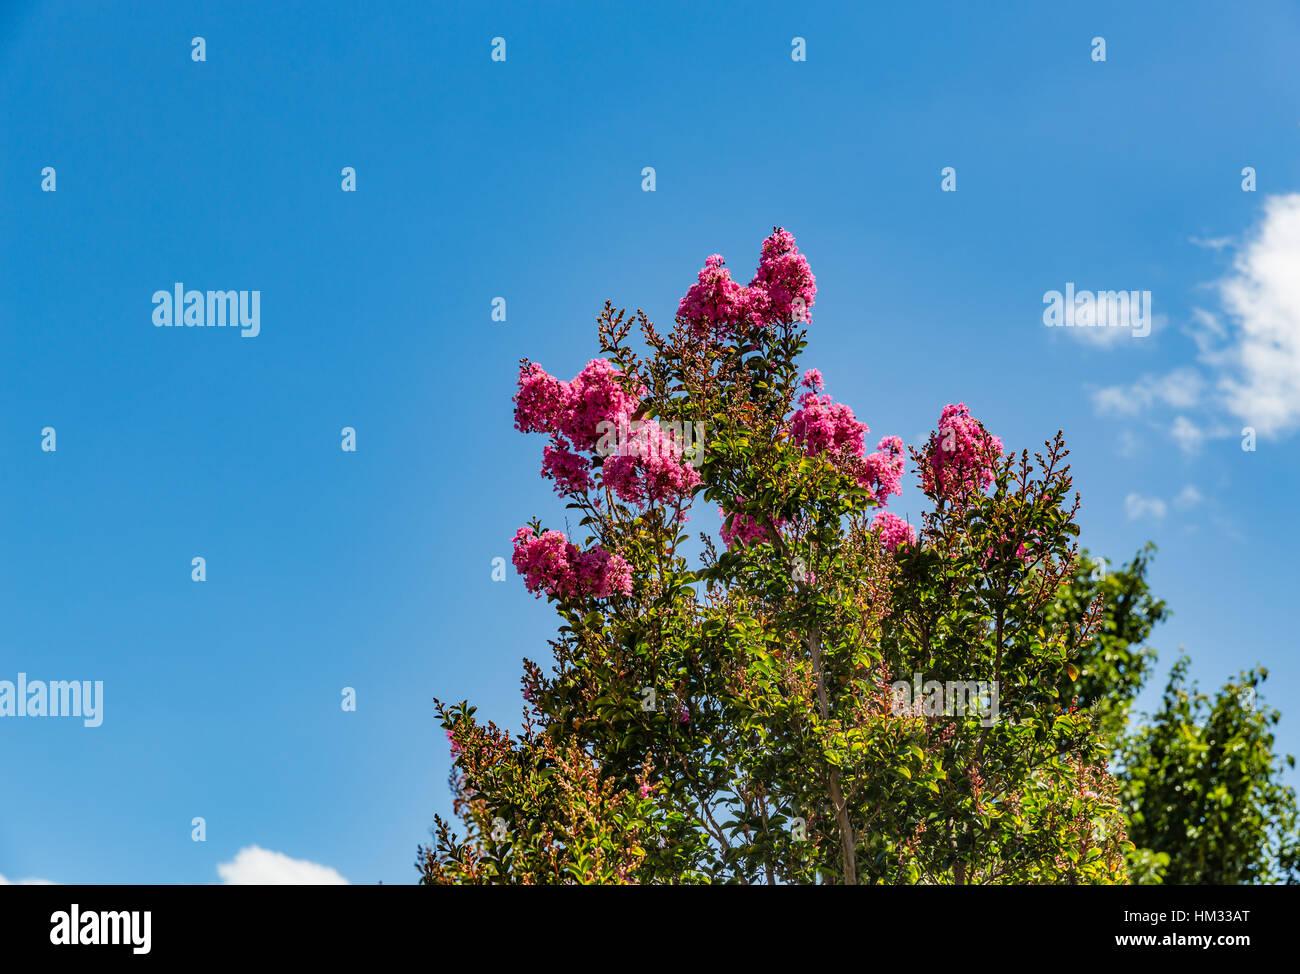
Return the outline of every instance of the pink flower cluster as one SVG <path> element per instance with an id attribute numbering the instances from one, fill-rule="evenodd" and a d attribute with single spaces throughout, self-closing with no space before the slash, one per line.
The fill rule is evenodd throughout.
<path id="1" fill-rule="evenodd" d="M 674 434 L 665 431 L 657 422 L 647 421 L 635 428 L 617 454 L 606 458 L 602 470 L 602 482 L 624 501 L 638 504 L 654 501 L 671 502 L 690 495 L 701 479 L 696 469 L 683 458 L 683 445 Z"/>
<path id="2" fill-rule="evenodd" d="M 714 254 L 706 258 L 705 265 L 698 274 L 697 283 L 691 286 L 679 303 L 678 315 L 688 321 L 722 323 L 736 322 L 747 317 L 750 312 L 750 296 L 747 289 L 733 280 L 721 254 Z"/>
<path id="3" fill-rule="evenodd" d="M 639 402 L 639 395 L 629 395 L 620 383 L 618 370 L 606 359 L 592 359 L 567 387 L 567 395 L 563 409 L 557 418 L 558 432 L 565 437 L 579 450 L 593 450 L 601 436 L 599 427 L 602 422 L 616 422 L 632 415 Z"/>
<path id="4" fill-rule="evenodd" d="M 859 478 L 859 483 L 872 491 L 876 501 L 882 505 L 886 504 L 889 496 L 902 494 L 901 483 L 905 468 L 904 444 L 901 438 L 896 436 L 888 436 L 881 439 L 877 446 L 877 451 L 867 456 L 864 461 L 862 473 Z"/>
<path id="5" fill-rule="evenodd" d="M 525 579 L 526 588 L 540 597 L 542 591 L 558 598 L 606 598 L 616 593 L 630 594 L 632 587 L 631 567 L 623 556 L 610 553 L 599 546 L 584 552 L 568 541 L 563 533 L 550 530 L 537 534 L 522 526 L 514 537 L 513 563 Z"/>
<path id="6" fill-rule="evenodd" d="M 909 523 L 890 512 L 879 512 L 874 519 L 871 530 L 879 534 L 881 544 L 886 548 L 895 552 L 900 545 L 916 545 L 916 532 Z"/>
<path id="7" fill-rule="evenodd" d="M 518 382 L 518 390 L 514 396 L 516 429 L 525 433 L 547 433 L 556 431 L 560 418 L 567 406 L 568 384 L 550 376 L 538 363 L 528 363 L 521 366 Z"/>
<path id="8" fill-rule="evenodd" d="M 744 321 L 760 326 L 791 320 L 811 321 L 811 310 L 816 294 L 815 278 L 805 257 L 799 253 L 793 235 L 778 227 L 763 243 L 760 261 L 754 277 L 748 286 L 742 286 L 733 280 L 721 255 L 715 254 L 707 258 L 695 284 L 691 286 L 679 303 L 678 316 L 696 326 L 701 334 L 710 328 L 723 337 L 729 335 L 738 323 Z"/>
<path id="9" fill-rule="evenodd" d="M 625 437 L 644 390 L 634 395 L 624 389 L 618 370 L 605 359 L 592 359 L 572 381 L 566 383 L 546 373 L 542 366 L 530 362 L 521 367 L 515 401 L 515 427 L 522 432 L 549 433 L 552 441 L 543 451 L 542 475 L 553 480 L 560 495 L 584 494 L 594 488 L 593 461 L 583 453 L 595 451 L 603 440 L 623 439 L 618 455 L 606 457 L 601 481 L 628 503 L 674 502 L 689 495 L 701 480 L 696 469 L 682 457 L 682 444 L 652 421 L 637 424 L 630 438 Z"/>
<path id="10" fill-rule="evenodd" d="M 587 493 L 594 485 L 591 475 L 591 464 L 588 459 L 569 450 L 561 441 L 544 447 L 543 456 L 542 475 L 555 480 L 557 492 L 563 495 Z"/>
<path id="11" fill-rule="evenodd" d="M 937 433 L 932 433 L 925 452 L 927 461 L 921 470 L 925 492 L 952 499 L 965 491 L 982 489 L 992 483 L 995 476 L 993 467 L 1003 451 L 1002 441 L 985 430 L 978 420 L 972 417 L 964 403 L 945 406 L 942 412 Z"/>
<path id="12" fill-rule="evenodd" d="M 724 520 L 720 531 L 721 537 L 729 550 L 738 547 L 744 548 L 752 544 L 760 544 L 772 540 L 769 528 L 757 518 L 743 513 L 731 514 L 720 507 L 717 514 Z M 778 530 L 784 525 L 784 521 L 778 518 L 775 523 Z M 744 498 L 737 498 L 737 504 L 743 504 Z"/>
<path id="13" fill-rule="evenodd" d="M 571 382 L 564 382 L 550 375 L 538 363 L 528 363 L 521 367 L 515 397 L 515 427 L 522 432 L 549 433 L 565 446 L 588 451 L 593 449 L 601 437 L 600 424 L 605 421 L 616 422 L 631 415 L 638 405 L 639 397 L 627 394 L 619 380 L 620 373 L 606 359 L 592 359 Z"/>
<path id="14" fill-rule="evenodd" d="M 800 408 L 792 414 L 788 427 L 792 439 L 803 447 L 807 456 L 827 454 L 833 462 L 855 475 L 859 484 L 870 491 L 878 504 L 885 505 L 890 496 L 901 494 L 901 483 L 905 470 L 905 451 L 903 441 L 898 436 L 886 436 L 879 441 L 876 451 L 864 457 L 864 437 L 869 431 L 868 425 L 857 420 L 850 407 L 841 403 L 834 403 L 829 395 L 817 395 L 824 385 L 821 373 L 814 368 L 804 373 L 801 384 L 810 390 L 799 397 Z"/>
<path id="15" fill-rule="evenodd" d="M 867 424 L 857 421 L 850 407 L 842 403 L 834 403 L 830 395 L 819 395 L 811 390 L 801 395 L 799 400 L 800 408 L 792 414 L 789 424 L 790 436 L 804 448 L 806 455 L 829 454 L 860 458 L 864 452 L 863 437 L 869 430 Z M 820 381 L 819 372 L 815 378 Z"/>
<path id="16" fill-rule="evenodd" d="M 798 251 L 793 235 L 778 227 L 763 243 L 760 263 L 750 289 L 763 288 L 770 302 L 771 311 L 781 318 L 791 317 L 811 323 L 810 313 L 816 294 L 815 278 L 806 259 Z"/>

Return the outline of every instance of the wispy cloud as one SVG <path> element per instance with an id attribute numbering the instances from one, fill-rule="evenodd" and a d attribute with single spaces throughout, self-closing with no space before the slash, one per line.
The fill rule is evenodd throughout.
<path id="1" fill-rule="evenodd" d="M 1135 336 L 1132 327 L 1116 326 L 1072 327 L 1057 329 L 1086 344 L 1103 349 L 1117 348 L 1137 340 L 1147 341 L 1150 336 L 1164 329 L 1168 322 L 1167 316 L 1163 314 L 1153 314 L 1150 320 L 1150 334 L 1138 340 Z"/>
<path id="2" fill-rule="evenodd" d="M 1203 502 L 1204 497 L 1198 489 L 1193 485 L 1188 484 L 1184 487 L 1174 499 L 1172 503 L 1175 509 L 1182 511 L 1191 510 Z"/>
<path id="3" fill-rule="evenodd" d="M 1118 451 L 1120 455 L 1126 458 L 1133 458 L 1137 456 L 1142 448 L 1142 439 L 1130 430 L 1122 430 L 1119 435 L 1118 440 Z"/>
<path id="4" fill-rule="evenodd" d="M 1170 435 L 1185 454 L 1192 454 L 1197 453 L 1206 437 L 1205 431 L 1185 416 L 1179 415 L 1174 421 L 1170 430 Z"/>
<path id="5" fill-rule="evenodd" d="M 1162 376 L 1146 374 L 1130 385 L 1104 387 L 1093 392 L 1093 400 L 1098 411 L 1107 415 L 1135 415 L 1146 412 L 1158 405 L 1183 410 L 1190 409 L 1200 404 L 1206 390 L 1206 381 L 1197 369 L 1185 366 Z"/>
<path id="6" fill-rule="evenodd" d="M 1125 510 L 1127 518 L 1131 521 L 1148 518 L 1159 520 L 1164 518 L 1167 512 L 1167 506 L 1164 501 L 1157 498 L 1148 498 L 1135 493 L 1129 493 L 1125 499 Z"/>
<path id="7" fill-rule="evenodd" d="M 1204 503 L 1205 497 L 1195 485 L 1187 484 L 1169 503 L 1158 497 L 1147 497 L 1133 491 L 1126 496 L 1124 504 L 1127 520 L 1134 521 L 1146 519 L 1161 520 L 1165 518 L 1171 507 L 1180 512 L 1188 512 Z"/>

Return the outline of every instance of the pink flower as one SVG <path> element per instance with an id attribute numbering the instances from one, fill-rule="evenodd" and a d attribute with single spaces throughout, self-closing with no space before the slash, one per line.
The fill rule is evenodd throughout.
<path id="1" fill-rule="evenodd" d="M 635 396 L 624 389 L 619 371 L 607 360 L 593 358 L 571 382 L 563 382 L 546 373 L 539 364 L 529 363 L 520 368 L 518 392 L 514 395 L 516 428 L 523 432 L 543 432 L 552 434 L 552 443 L 543 450 L 542 475 L 555 481 L 557 493 L 566 496 L 584 494 L 593 488 L 592 461 L 580 454 L 595 450 L 611 432 L 627 425 L 639 404 L 640 389 Z M 685 486 L 688 494 L 699 480 L 679 471 L 655 469 L 639 489 L 643 496 L 657 496 Z M 624 471 L 620 473 L 626 480 L 633 471 Z"/>
<path id="2" fill-rule="evenodd" d="M 537 534 L 522 526 L 514 537 L 513 564 L 524 577 L 527 590 L 540 598 L 541 591 L 558 598 L 606 598 L 616 593 L 630 594 L 632 587 L 631 565 L 620 555 L 610 553 L 598 546 L 584 553 L 568 541 L 563 533 L 550 530 Z"/>
<path id="3" fill-rule="evenodd" d="M 811 309 L 815 300 L 816 291 L 815 278 L 805 257 L 799 253 L 793 235 L 781 228 L 777 228 L 762 244 L 762 255 L 756 274 L 749 287 L 751 292 L 762 289 L 767 298 L 768 308 L 763 309 L 767 316 L 811 322 Z"/>
<path id="4" fill-rule="evenodd" d="M 876 452 L 864 457 L 864 435 L 870 431 L 868 425 L 857 420 L 851 408 L 842 403 L 835 403 L 829 395 L 818 395 L 816 391 L 824 387 L 819 370 L 811 369 L 804 374 L 802 384 L 810 390 L 799 397 L 799 408 L 791 416 L 788 426 L 791 439 L 802 447 L 807 456 L 824 455 L 842 471 L 855 477 L 860 485 L 870 491 L 877 504 L 885 504 L 889 496 L 901 494 L 901 482 L 905 468 L 904 442 L 898 436 L 887 436 L 880 440 Z"/>
<path id="5" fill-rule="evenodd" d="M 923 486 L 926 492 L 951 499 L 965 491 L 982 489 L 994 481 L 994 466 L 1003 451 L 1002 440 L 986 431 L 978 421 L 971 416 L 966 406 L 962 404 L 944 406 L 940 419 L 938 432 L 931 435 L 925 451 L 927 462 L 922 471 Z"/>
<path id="6" fill-rule="evenodd" d="M 609 553 L 599 546 L 591 550 L 578 554 L 575 561 L 575 571 L 579 591 L 596 598 L 606 598 L 616 593 L 626 595 L 632 592 L 632 577 L 630 564 L 621 555 Z"/>
<path id="7" fill-rule="evenodd" d="M 555 480 L 557 492 L 565 495 L 586 493 L 592 488 L 591 465 L 588 459 L 571 451 L 565 442 L 557 436 L 553 445 L 546 446 L 543 451 L 542 476 Z"/>
<path id="8" fill-rule="evenodd" d="M 1030 565 L 1037 560 L 1038 556 L 1031 551 L 1028 545 L 1022 542 L 1018 544 L 1015 553 L 1015 557 L 1021 560 L 1026 565 Z M 986 549 L 981 560 L 981 566 L 987 569 L 995 553 L 996 548 L 992 546 Z M 1006 535 L 1001 534 L 998 540 L 1001 544 L 1005 544 L 1009 541 Z M 1036 535 L 1037 531 L 1030 532 Z"/>
<path id="9" fill-rule="evenodd" d="M 679 303 L 678 316 L 697 325 L 708 325 L 726 332 L 728 326 L 738 321 L 747 314 L 747 290 L 732 279 L 721 255 L 715 253 L 706 259 L 705 267 L 699 272 L 698 283 L 691 286 Z"/>
<path id="10" fill-rule="evenodd" d="M 678 317 L 692 324 L 698 336 L 729 337 L 741 321 L 761 327 L 785 320 L 811 321 L 810 311 L 816 295 L 815 279 L 805 257 L 798 252 L 794 237 L 778 227 L 763 243 L 760 261 L 754 277 L 748 286 L 742 286 L 733 280 L 721 255 L 715 254 L 708 257 L 696 280 L 679 303 Z"/>
<path id="11" fill-rule="evenodd" d="M 885 504 L 889 496 L 901 494 L 901 481 L 905 470 L 904 447 L 903 441 L 898 436 L 887 436 L 880 440 L 876 451 L 865 458 L 863 472 L 859 479 L 861 485 L 873 491 L 873 495 L 879 504 Z"/>
<path id="12" fill-rule="evenodd" d="M 765 522 L 744 513 L 729 514 L 726 510 L 720 507 L 718 512 L 723 521 L 720 533 L 723 540 L 729 550 L 738 547 L 744 548 L 754 544 L 761 544 L 771 540 L 771 533 Z M 778 530 L 784 525 L 784 521 L 778 518 L 776 524 Z M 744 503 L 744 498 L 736 498 L 737 506 Z"/>
<path id="13" fill-rule="evenodd" d="M 871 530 L 878 533 L 882 545 L 890 551 L 896 551 L 900 545 L 916 545 L 916 534 L 913 528 L 904 520 L 889 512 L 878 512 L 873 521 Z"/>
<path id="14" fill-rule="evenodd" d="M 455 740 L 452 732 L 449 728 L 446 732 L 446 737 L 450 745 L 450 751 L 452 756 L 455 757 L 459 755 L 461 751 L 460 745 Z"/>
<path id="15" fill-rule="evenodd" d="M 515 405 L 515 427 L 522 432 L 535 432 L 552 433 L 556 431 L 559 418 L 567 405 L 568 395 L 567 384 L 546 373 L 542 367 L 534 362 L 521 366 L 518 382 L 518 390 L 513 398 Z"/>
<path id="16" fill-rule="evenodd" d="M 690 496 L 701 479 L 699 473 L 683 456 L 683 444 L 674 433 L 666 432 L 657 421 L 650 420 L 639 423 L 621 444 L 617 455 L 606 458 L 602 470 L 602 482 L 627 503 L 663 502 L 672 503 Z"/>
<path id="17" fill-rule="evenodd" d="M 540 597 L 541 590 L 553 595 L 571 590 L 574 583 L 573 570 L 567 540 L 561 532 L 546 531 L 539 535 L 522 526 L 516 533 L 513 541 L 514 551 L 512 562 L 525 579 L 526 588 Z"/>
<path id="18" fill-rule="evenodd" d="M 679 723 L 686 724 L 690 722 L 690 717 L 691 717 L 689 709 L 684 706 L 682 706 L 679 711 Z"/>
<path id="19" fill-rule="evenodd" d="M 626 392 L 619 380 L 620 372 L 605 359 L 592 359 L 568 386 L 565 405 L 558 418 L 559 431 L 579 450 L 594 450 L 602 435 L 601 423 L 617 424 L 628 419 L 636 409 L 640 398 Z"/>
<path id="20" fill-rule="evenodd" d="M 792 439 L 803 447 L 806 455 L 835 454 L 849 458 L 861 457 L 864 451 L 863 437 L 869 430 L 867 424 L 857 421 L 850 407 L 842 403 L 834 403 L 829 395 L 819 395 L 809 390 L 799 398 L 800 408 L 793 413 L 789 422 L 789 429 Z"/>
<path id="21" fill-rule="evenodd" d="M 647 782 L 643 782 L 640 786 L 639 790 L 641 798 L 646 798 L 650 796 L 653 790 L 651 786 Z"/>

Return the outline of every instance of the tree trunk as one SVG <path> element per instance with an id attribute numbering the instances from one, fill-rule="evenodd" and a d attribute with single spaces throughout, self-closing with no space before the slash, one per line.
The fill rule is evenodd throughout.
<path id="1" fill-rule="evenodd" d="M 829 770 L 828 791 L 839 829 L 844 883 L 848 885 L 856 885 L 856 842 L 841 785 L 838 768 L 831 766 Z M 829 720 L 829 706 L 822 664 L 820 629 L 814 626 L 807 637 L 815 676 L 820 714 L 823 722 Z"/>

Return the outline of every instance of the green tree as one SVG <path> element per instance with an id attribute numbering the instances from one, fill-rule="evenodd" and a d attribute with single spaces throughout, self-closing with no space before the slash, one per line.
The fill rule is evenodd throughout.
<path id="1" fill-rule="evenodd" d="M 1130 836 L 1137 847 L 1134 863 L 1146 864 L 1138 879 L 1181 885 L 1225 885 L 1300 881 L 1300 839 L 1294 790 L 1282 784 L 1283 763 L 1294 768 L 1294 757 L 1276 758 L 1272 728 L 1281 717 L 1278 711 L 1264 705 L 1258 691 L 1268 672 L 1258 667 L 1225 684 L 1212 699 L 1187 683 L 1188 656 L 1182 655 L 1174 666 L 1157 713 L 1124 743 L 1123 798 L 1128 812 Z"/>
<path id="2" fill-rule="evenodd" d="M 1055 602 L 1076 571 L 1076 506 L 1060 434 L 1042 454 L 1010 453 L 961 406 L 946 407 L 926 447 L 911 454 L 932 507 L 916 529 L 879 510 L 903 475 L 903 442 L 889 436 L 865 456 L 865 425 L 821 391 L 820 374 L 798 370 L 815 286 L 792 237 L 779 230 L 766 240 L 755 280 L 741 288 L 714 257 L 687 294 L 671 335 L 607 306 L 600 323 L 602 358 L 565 383 L 525 360 L 515 401 L 518 428 L 551 436 L 542 465 L 587 535 L 580 544 L 535 522 L 515 535 L 515 562 L 530 589 L 548 598 L 560 616 L 552 670 L 524 661 L 525 728 L 516 737 L 478 720 L 468 703 L 436 705 L 453 747 L 459 835 L 441 818 L 417 862 L 425 883 L 1105 883 L 1126 881 L 1126 842 L 1115 780 L 1104 770 L 1109 747 L 1091 715 L 1074 707 L 1059 688 L 1078 674 L 1069 656 L 1099 622 L 1096 610 L 1068 619 Z M 707 532 L 694 544 L 681 525 L 697 500 L 717 504 L 724 518 L 721 549 Z M 627 345 L 632 325 L 638 323 L 648 352 L 643 358 Z M 680 434 L 701 427 L 706 435 L 688 446 Z"/>
<path id="3" fill-rule="evenodd" d="M 1078 680 L 1072 685 L 1080 701 L 1094 711 L 1114 753 L 1132 848 L 1128 857 L 1132 882 L 1219 885 L 1296 881 L 1297 813 L 1294 792 L 1282 783 L 1283 763 L 1294 767 L 1294 758 L 1275 756 L 1272 728 L 1280 715 L 1264 705 L 1257 691 L 1267 674 L 1259 668 L 1224 686 L 1213 700 L 1187 687 L 1188 658 L 1183 654 L 1172 671 L 1159 712 L 1130 730 L 1130 709 L 1155 665 L 1156 651 L 1145 644 L 1157 623 L 1170 616 L 1164 602 L 1152 597 L 1146 576 L 1155 547 L 1149 544 L 1126 565 L 1108 572 L 1105 561 L 1082 555 L 1072 579 L 1057 597 L 1056 610 L 1065 619 L 1077 624 L 1099 603 L 1101 620 L 1094 639 L 1071 643 L 1070 655 L 1078 664 Z"/>
<path id="4" fill-rule="evenodd" d="M 1126 565 L 1111 569 L 1106 561 L 1082 552 L 1069 583 L 1060 590 L 1053 613 L 1069 624 L 1070 632 L 1081 633 L 1068 646 L 1069 657 L 1077 663 L 1077 680 L 1060 684 L 1060 693 L 1077 697 L 1080 706 L 1086 706 L 1097 714 L 1101 730 L 1117 756 L 1122 744 L 1132 706 L 1154 666 L 1157 652 L 1145 643 L 1157 624 L 1170 616 L 1165 603 L 1152 597 L 1146 575 L 1150 562 L 1157 548 L 1149 543 Z M 1082 635 L 1082 621 L 1099 601 L 1100 621 L 1090 639 Z"/>

